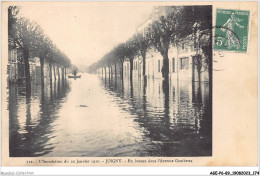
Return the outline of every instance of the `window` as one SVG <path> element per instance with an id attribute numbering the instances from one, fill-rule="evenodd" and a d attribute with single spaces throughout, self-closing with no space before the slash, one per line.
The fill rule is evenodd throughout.
<path id="1" fill-rule="evenodd" d="M 16 62 L 17 60 L 17 50 L 13 49 L 12 48 L 10 55 L 11 53 L 11 62 Z"/>
<path id="2" fill-rule="evenodd" d="M 180 69 L 188 69 L 189 67 L 189 58 L 187 57 L 183 58 L 180 58 Z"/>
<path id="3" fill-rule="evenodd" d="M 172 72 L 175 72 L 175 58 L 172 58 Z"/>
<path id="4" fill-rule="evenodd" d="M 158 72 L 160 72 L 160 60 L 158 60 Z"/>

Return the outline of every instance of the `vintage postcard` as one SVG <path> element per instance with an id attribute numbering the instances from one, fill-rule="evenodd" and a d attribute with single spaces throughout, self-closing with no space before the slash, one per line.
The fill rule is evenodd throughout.
<path id="1" fill-rule="evenodd" d="M 1 98 L 2 166 L 254 166 L 258 165 L 258 81 L 258 41 L 258 2 L 205 2 L 67 2 L 10 2 L 2 2 L 2 53 L 1 72 L 2 93 Z"/>

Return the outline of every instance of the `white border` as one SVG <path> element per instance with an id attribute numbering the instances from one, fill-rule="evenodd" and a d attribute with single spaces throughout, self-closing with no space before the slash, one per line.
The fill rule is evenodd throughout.
<path id="1" fill-rule="evenodd" d="M 11 173 L 7 175 L 31 175 L 26 172 L 31 172 L 35 175 L 210 175 L 210 171 L 224 171 L 222 172 L 229 171 L 230 173 L 233 171 L 251 171 L 251 175 L 253 171 L 259 171 L 259 151 L 258 154 L 258 167 L 173 167 L 114 167 L 4 167 L 0 166 L 0 176 L 2 172 L 7 173 Z M 260 15 L 260 5 L 259 0 L 257 0 L 258 4 L 258 20 Z M 260 34 L 258 26 L 258 45 L 259 47 Z M 260 65 L 259 59 L 260 53 L 258 51 L 258 67 L 259 69 Z M 259 93 L 259 84 L 260 80 L 259 75 L 258 77 L 258 91 Z M 258 128 L 259 126 L 259 110 L 258 108 Z M 141 0 L 144 1 L 159 1 L 157 0 Z M 90 0 L 76 0 L 79 1 L 92 1 Z M 94 0 L 97 1 L 110 1 L 108 0 Z M 112 1 L 125 1 L 123 0 L 109 0 Z M 244 1 L 242 0 L 228 0 L 231 1 Z M 18 0 L 21 1 L 33 1 L 31 0 Z M 199 0 L 202 1 L 214 1 L 212 0 Z M 258 103 L 260 98 L 258 93 Z M 0 122 L 2 117 L 0 112 Z M 0 18 L 1 16 L 1 7 L 0 9 Z M 1 134 L 1 125 L 0 127 L 0 136 Z M 258 130 L 258 136 L 260 136 L 259 133 L 259 127 Z M 0 76 L 1 74 L 1 66 L 0 68 Z M 50 1 L 48 0 L 40 0 L 43 1 Z M 130 0 L 133 1 L 140 1 L 138 0 Z M 1 56 L 1 49 L 0 51 L 0 58 Z M 177 1 L 183 1 L 181 0 L 174 0 Z M 0 34 L 1 32 L 1 26 L 0 28 Z M 1 139 L 0 141 L 0 147 L 1 145 Z M 258 147 L 259 145 L 259 139 L 258 141 Z M 1 151 L 0 153 L 0 159 L 1 157 Z M 63 1 L 61 0 L 55 0 L 58 1 Z M 245 0 L 248 1 L 253 1 L 251 0 Z M 258 74 L 260 73 L 258 69 Z M 194 1 L 196 0 L 189 0 Z M 0 94 L 1 96 L 1 89 Z M 7 0 L 5 1 L 11 1 Z M 1 47 L 1 41 L 0 44 Z M 1 81 L 0 84 L 1 87 Z M 1 164 L 1 158 L 0 161 Z"/>

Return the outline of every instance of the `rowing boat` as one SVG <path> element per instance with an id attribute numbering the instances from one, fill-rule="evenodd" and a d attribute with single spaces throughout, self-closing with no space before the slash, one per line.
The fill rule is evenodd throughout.
<path id="1" fill-rule="evenodd" d="M 68 78 L 81 78 L 81 75 L 74 76 L 72 75 L 68 75 Z"/>

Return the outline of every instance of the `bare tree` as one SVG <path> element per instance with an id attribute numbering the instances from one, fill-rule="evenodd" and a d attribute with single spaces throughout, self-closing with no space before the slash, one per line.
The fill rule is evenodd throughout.
<path id="1" fill-rule="evenodd" d="M 168 80 L 169 74 L 169 62 L 168 53 L 170 44 L 175 38 L 176 32 L 177 34 L 178 22 L 178 16 L 180 13 L 182 8 L 180 7 L 172 7 L 171 11 L 170 12 L 167 8 L 166 10 L 168 14 L 165 16 L 161 16 L 148 27 L 148 32 L 147 39 L 151 42 L 152 46 L 156 48 L 158 52 L 159 51 L 163 58 L 162 74 L 163 78 Z"/>
<path id="2" fill-rule="evenodd" d="M 134 37 L 134 39 L 133 37 L 136 46 L 138 50 L 139 55 L 143 56 L 142 57 L 143 67 L 143 71 L 142 75 L 145 76 L 146 74 L 146 55 L 148 50 L 150 46 L 151 45 L 149 41 L 146 37 L 145 34 L 139 33 L 137 33 Z"/>
<path id="3" fill-rule="evenodd" d="M 188 6 L 184 8 L 182 15 L 183 22 L 184 20 L 186 24 L 182 24 L 181 22 L 181 26 L 183 26 L 189 30 L 185 31 L 186 30 L 180 30 L 179 35 L 182 37 L 188 36 L 186 35 L 191 34 L 193 35 L 194 43 L 194 47 L 196 51 L 196 54 L 193 60 L 195 66 L 198 74 L 198 79 L 200 83 L 201 81 L 201 73 L 207 71 L 208 70 L 210 82 L 211 80 L 211 76 L 212 62 L 212 44 L 211 40 L 212 36 L 212 19 L 211 21 L 212 15 L 212 9 L 207 6 L 200 6 L 198 7 Z M 193 31 L 193 33 L 190 32 Z"/>
<path id="4" fill-rule="evenodd" d="M 126 46 L 124 54 L 125 54 L 126 58 L 128 58 L 130 63 L 130 83 L 131 93 L 131 97 L 133 97 L 133 61 L 135 56 L 137 56 L 138 52 L 137 46 L 134 41 L 133 38 L 130 38 L 126 43 L 126 45 L 124 46 Z"/>
<path id="5" fill-rule="evenodd" d="M 53 51 L 51 50 L 53 50 L 53 46 L 51 41 L 48 37 L 44 37 L 44 35 L 37 43 L 37 54 L 40 59 L 41 75 L 41 76 L 42 87 L 44 87 L 44 64 L 45 60 L 49 60 L 51 59 L 51 55 Z"/>
<path id="6" fill-rule="evenodd" d="M 124 53 L 127 59 L 128 57 L 130 64 L 130 81 L 132 85 L 133 69 L 133 61 L 135 56 L 137 56 L 138 51 L 137 44 L 136 46 L 135 42 L 133 38 L 131 38 L 126 42 L 125 46 L 126 46 Z"/>
<path id="7" fill-rule="evenodd" d="M 58 49 L 56 49 L 53 55 L 54 60 L 56 64 L 58 75 L 58 79 L 62 78 L 63 81 L 65 77 L 65 73 L 64 69 L 69 68 L 71 66 L 71 62 L 67 55 Z M 62 75 L 60 75 L 60 70 L 61 68 Z"/>
<path id="8" fill-rule="evenodd" d="M 125 52 L 126 46 L 124 43 L 119 44 L 114 50 L 115 54 L 115 55 L 117 59 L 117 60 L 121 65 L 121 78 L 122 84 L 123 85 L 124 78 L 124 66 L 123 66 L 125 58 L 126 58 Z M 122 88 L 124 87 L 122 86 Z"/>
<path id="9" fill-rule="evenodd" d="M 17 15 L 19 14 L 20 8 L 19 6 L 9 6 L 8 9 L 8 43 L 9 49 L 17 47 L 15 45 L 14 39 L 15 37 L 15 26 L 17 22 L 18 18 Z"/>
<path id="10" fill-rule="evenodd" d="M 15 26 L 15 35 L 14 40 L 16 45 L 22 50 L 24 58 L 25 69 L 26 85 L 26 91 L 29 96 L 31 92 L 31 88 L 30 71 L 29 60 L 30 54 L 35 53 L 37 45 L 38 40 L 42 37 L 43 34 L 41 29 L 37 24 L 32 22 L 25 18 L 19 18 L 16 23 Z"/>

